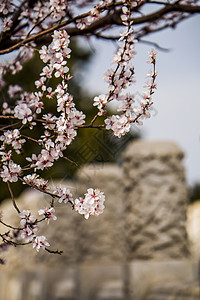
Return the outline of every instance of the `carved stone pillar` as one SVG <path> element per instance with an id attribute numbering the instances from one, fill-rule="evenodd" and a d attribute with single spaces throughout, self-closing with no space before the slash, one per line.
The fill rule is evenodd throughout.
<path id="1" fill-rule="evenodd" d="M 187 191 L 184 169 L 182 163 L 183 153 L 177 145 L 171 142 L 156 142 L 138 141 L 129 145 L 124 154 L 124 175 L 125 189 L 126 217 L 126 235 L 128 251 L 128 260 L 149 259 L 179 259 L 187 257 L 188 253 L 185 225 L 186 221 Z"/>

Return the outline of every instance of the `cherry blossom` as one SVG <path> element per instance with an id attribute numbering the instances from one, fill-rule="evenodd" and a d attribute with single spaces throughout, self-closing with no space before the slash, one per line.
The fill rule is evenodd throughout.
<path id="1" fill-rule="evenodd" d="M 53 18 L 57 19 L 61 19 L 60 18 L 65 16 L 66 4 L 66 0 L 50 0 L 50 10 L 52 13 Z"/>
<path id="2" fill-rule="evenodd" d="M 3 169 L 0 173 L 0 175 L 3 181 L 5 182 L 9 181 L 10 182 L 16 182 L 18 181 L 18 177 L 21 173 L 21 169 L 20 165 L 18 165 L 12 161 L 10 160 L 8 164 L 9 165 L 3 165 Z"/>
<path id="3" fill-rule="evenodd" d="M 3 33 L 4 32 L 9 30 L 12 25 L 13 21 L 12 21 L 11 17 L 5 17 L 3 20 L 2 25 L 1 23 L 2 29 Z"/>
<path id="4" fill-rule="evenodd" d="M 29 225 L 35 223 L 36 220 L 34 216 L 31 215 L 30 210 L 23 210 L 23 211 L 19 213 L 19 217 L 21 218 L 20 224 L 23 226 L 28 224 Z"/>
<path id="5" fill-rule="evenodd" d="M 45 249 L 45 248 L 50 246 L 50 245 L 45 236 L 36 236 L 33 242 L 33 248 L 36 248 L 37 253 L 38 252 L 40 248 Z"/>
<path id="6" fill-rule="evenodd" d="M 21 119 L 23 124 L 26 124 L 27 122 L 28 120 L 28 122 L 32 121 L 32 117 L 33 118 L 31 109 L 26 105 L 28 104 L 22 103 L 18 104 L 14 109 L 14 116 L 19 119 Z"/>
<path id="7" fill-rule="evenodd" d="M 25 226 L 27 227 L 24 227 L 21 233 L 21 238 L 27 242 L 28 243 L 32 241 L 35 236 L 35 234 L 30 226 Z"/>
<path id="8" fill-rule="evenodd" d="M 10 98 L 14 98 L 16 96 L 20 93 L 22 92 L 22 88 L 18 85 L 13 85 L 15 86 L 10 85 L 8 89 L 8 93 L 10 97 Z"/>
<path id="9" fill-rule="evenodd" d="M 103 213 L 103 211 L 105 207 L 104 205 L 105 197 L 104 193 L 97 189 L 89 188 L 91 189 L 88 189 L 86 195 L 85 193 L 85 198 L 79 197 L 81 198 L 75 199 L 75 210 L 84 215 L 85 219 L 88 219 L 90 215 L 91 216 L 97 216 Z"/>
<path id="10" fill-rule="evenodd" d="M 48 224 L 50 220 L 50 219 L 57 220 L 57 218 L 54 213 L 55 213 L 55 209 L 52 207 L 48 209 L 40 209 L 38 212 L 39 215 L 44 215 L 44 216 L 47 221 Z"/>
<path id="11" fill-rule="evenodd" d="M 50 245 L 45 236 L 37 236 L 41 222 L 46 221 L 52 226 L 54 222 L 48 222 L 56 219 L 54 205 L 64 203 L 86 218 L 100 215 L 104 210 L 105 195 L 97 188 L 88 188 L 86 194 L 74 199 L 74 195 L 69 187 L 59 185 L 51 186 L 44 176 L 43 171 L 54 167 L 54 163 L 58 160 L 67 159 L 68 146 L 79 136 L 78 131 L 87 128 L 93 128 L 110 130 L 119 138 L 125 135 L 134 125 L 141 125 L 145 119 L 150 117 L 153 103 L 153 95 L 157 87 L 156 82 L 157 75 L 156 66 L 157 51 L 153 49 L 148 53 L 148 62 L 152 69 L 148 72 L 141 102 L 136 101 L 134 87 L 136 76 L 134 66 L 136 57 L 135 44 L 147 35 L 169 27 L 175 28 L 178 23 L 199 11 L 198 0 L 164 1 L 156 1 L 155 11 L 151 12 L 147 9 L 151 3 L 139 0 L 129 1 L 100 0 L 94 1 L 43 0 L 31 1 L 14 1 L 1 0 L 0 12 L 1 46 L 0 53 L 3 57 L 0 66 L 0 87 L 2 99 L 0 116 L 1 120 L 0 153 L 1 162 L 0 169 L 0 179 L 5 182 L 10 194 L 13 206 L 20 218 L 20 225 L 14 229 L 8 223 L 6 232 L 1 234 L 0 252 L 6 250 L 8 245 L 22 245 L 31 243 L 38 252 L 41 248 L 52 253 L 61 253 L 47 249 Z M 72 77 L 69 61 L 71 54 L 70 43 L 74 36 L 82 36 L 88 42 L 92 36 L 107 40 L 117 40 L 116 49 L 109 68 L 105 74 L 104 79 L 107 85 L 107 90 L 93 97 L 93 105 L 97 111 L 89 123 L 86 118 L 84 112 L 77 109 L 73 96 L 70 92 L 70 81 Z M 12 182 L 21 182 L 29 187 L 46 194 L 51 198 L 48 208 L 41 208 L 38 212 L 41 219 L 36 219 L 29 210 L 19 209 L 15 200 L 15 192 L 12 188 Z M 27 92 L 19 85 L 7 86 L 6 77 L 7 73 L 14 75 L 23 69 L 25 63 L 31 59 L 37 51 L 43 64 L 35 83 L 35 90 Z M 25 151 L 27 146 L 34 150 L 33 143 L 37 145 L 37 151 L 33 151 L 24 160 L 21 154 Z M 32 138 L 32 131 L 36 132 L 38 123 L 42 128 L 42 132 L 37 139 Z M 46 110 L 49 101 L 56 106 L 56 114 Z M 112 115 L 108 116 L 109 104 L 115 102 L 116 110 Z M 56 79 L 57 87 L 51 86 L 52 78 Z M 3 225 L 3 217 L 0 213 L 0 220 Z M 4 259 L 0 258 L 0 264 L 4 264 Z M 7 53 L 11 54 L 7 59 Z"/>
<path id="12" fill-rule="evenodd" d="M 71 202 L 72 203 L 74 202 L 72 193 L 71 193 L 70 189 L 69 189 L 65 187 L 60 186 L 62 185 L 58 185 L 55 190 L 54 193 L 55 194 L 58 196 L 58 202 L 60 203 L 64 202 L 65 203 Z"/>
<path id="13" fill-rule="evenodd" d="M 93 104 L 95 107 L 96 105 L 99 110 L 99 115 L 102 115 L 104 113 L 104 109 L 103 109 L 107 103 L 107 99 L 108 97 L 106 95 L 102 94 L 98 96 L 97 95 L 94 99 L 94 103 Z"/>
<path id="14" fill-rule="evenodd" d="M 4 135 L 0 136 L 0 140 L 3 141 L 4 145 L 12 145 L 13 149 L 18 153 L 20 153 L 19 149 L 21 149 L 23 144 L 27 141 L 25 139 L 21 139 L 20 132 L 18 129 L 13 129 L 15 130 L 9 130 L 5 132 L 4 131 Z"/>
<path id="15" fill-rule="evenodd" d="M 19 213 L 19 217 L 21 218 L 20 225 L 23 226 L 22 230 L 20 234 L 20 238 L 24 240 L 25 240 L 26 243 L 28 243 L 32 242 L 36 235 L 35 235 L 36 233 L 39 229 L 37 221 L 35 217 L 31 215 L 31 214 L 30 210 L 24 210 Z"/>
<path id="16" fill-rule="evenodd" d="M 132 124 L 141 124 L 145 118 L 150 117 L 150 111 L 153 103 L 152 98 L 156 85 L 156 50 L 150 50 L 148 62 L 152 65 L 152 70 L 149 71 L 141 103 L 136 103 L 134 94 L 127 93 L 127 88 L 134 86 L 135 80 L 134 60 L 136 55 L 135 46 L 137 42 L 137 35 L 133 28 L 134 7 L 140 6 L 139 1 L 127 1 L 117 2 L 110 0 L 88 3 L 88 10 L 80 15 L 77 9 L 82 5 L 76 1 L 56 0 L 35 1 L 32 8 L 26 0 L 24 4 L 20 9 L 18 21 L 22 26 L 16 37 L 20 39 L 16 52 L 8 63 L 2 62 L 0 72 L 0 88 L 5 95 L 1 108 L 1 118 L 7 122 L 5 126 L 1 126 L 0 147 L 1 164 L 0 169 L 0 179 L 7 183 L 13 205 L 17 212 L 20 219 L 20 226 L 15 228 L 16 234 L 2 235 L 4 241 L 16 245 L 32 243 L 33 248 L 47 250 L 50 245 L 45 236 L 37 236 L 41 222 L 45 221 L 53 227 L 51 220 L 56 220 L 55 205 L 63 203 L 70 206 L 87 220 L 91 216 L 98 216 L 104 212 L 105 195 L 97 188 L 88 188 L 86 193 L 82 196 L 75 198 L 70 188 L 62 185 L 52 186 L 43 175 L 43 171 L 53 167 L 55 162 L 60 159 L 67 159 L 66 155 L 69 146 L 78 136 L 78 131 L 87 128 L 102 128 L 106 130 L 112 130 L 114 135 L 119 138 L 130 131 Z M 123 28 L 120 32 L 116 52 L 113 57 L 110 67 L 105 74 L 104 79 L 107 85 L 107 91 L 93 97 L 93 105 L 97 110 L 90 123 L 86 123 L 86 115 L 76 107 L 73 95 L 70 92 L 70 81 L 72 77 L 70 68 L 69 59 L 71 55 L 70 42 L 73 37 L 73 29 L 71 38 L 64 25 L 56 25 L 66 22 L 66 18 L 71 18 L 70 26 L 82 33 L 87 32 L 93 24 L 96 24 L 115 10 L 118 12 L 117 20 Z M 29 210 L 19 209 L 15 200 L 10 183 L 19 181 L 29 187 L 46 194 L 51 198 L 48 208 L 41 208 L 37 211 L 40 217 L 36 219 Z M 36 51 L 44 65 L 38 71 L 38 77 L 35 81 L 35 87 L 33 91 L 24 91 L 20 85 L 11 85 L 7 88 L 3 78 L 8 72 L 15 74 L 23 68 L 25 62 L 31 59 Z M 4 17 L 0 16 L 3 35 L 10 31 L 13 25 L 12 13 L 16 10 L 17 5 L 10 4 L 3 0 L 0 11 Z M 20 155 L 25 149 L 24 145 L 32 147 L 32 143 L 37 144 L 37 150 L 22 161 Z M 48 33 L 48 40 L 38 48 L 37 39 L 31 39 L 35 35 L 43 39 L 43 31 L 51 29 Z M 108 107 L 111 102 L 117 103 L 117 108 L 114 114 L 110 116 L 107 115 Z M 42 124 L 42 132 L 37 139 L 32 138 L 31 131 L 37 131 L 37 124 Z M 45 113 L 49 101 L 55 104 L 56 113 Z M 96 125 L 95 120 L 100 121 L 102 115 L 105 117 L 101 124 Z M 51 82 L 54 77 L 56 78 L 56 86 L 52 87 Z M 7 99 L 7 95 L 12 101 L 12 106 Z M 97 29 L 96 34 L 102 34 Z M 20 42 L 28 39 L 27 43 Z M 52 253 L 59 253 L 58 249 Z"/>
<path id="17" fill-rule="evenodd" d="M 44 190 L 44 191 L 47 190 L 48 186 L 48 181 L 43 179 L 44 178 L 40 178 L 38 174 L 34 173 L 30 175 L 28 175 L 23 177 L 24 183 L 25 184 L 27 184 L 31 186 L 36 187 L 39 189 Z"/>
<path id="18" fill-rule="evenodd" d="M 5 15 L 9 14 L 7 13 L 12 13 L 14 11 L 14 7 L 12 3 L 11 3 L 6 0 L 2 0 L 1 2 L 0 11 L 2 13 Z"/>

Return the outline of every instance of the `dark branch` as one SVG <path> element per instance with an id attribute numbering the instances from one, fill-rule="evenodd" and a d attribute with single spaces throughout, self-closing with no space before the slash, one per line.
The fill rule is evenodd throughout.
<path id="1" fill-rule="evenodd" d="M 10 186 L 10 184 L 11 183 L 7 182 L 8 187 L 11 197 L 14 208 L 16 209 L 19 214 L 20 212 L 20 211 L 16 203 L 13 195 L 12 190 Z"/>
<path id="2" fill-rule="evenodd" d="M 119 25 L 119 26 L 123 25 L 120 16 L 121 11 L 122 10 L 118 9 L 94 22 L 89 26 L 82 30 L 81 30 L 76 27 L 68 27 L 69 24 L 72 24 L 88 15 L 88 13 L 83 14 L 74 18 L 67 20 L 48 29 L 40 32 L 23 40 L 13 41 L 10 40 L 6 41 L 2 41 L 0 48 L 0 54 L 3 54 L 11 52 L 17 49 L 23 45 L 27 44 L 34 41 L 38 44 L 44 44 L 50 42 L 50 36 L 53 31 L 60 28 L 64 28 L 70 36 L 81 36 L 90 35 L 88 36 L 94 35 L 100 30 L 104 29 L 105 30 L 112 27 L 114 25 Z M 150 24 L 160 20 L 165 16 L 170 13 L 176 12 L 185 13 L 191 14 L 200 13 L 200 5 L 187 5 L 176 3 L 178 4 L 167 4 L 162 8 L 152 13 L 146 15 L 133 18 L 133 25 Z"/>

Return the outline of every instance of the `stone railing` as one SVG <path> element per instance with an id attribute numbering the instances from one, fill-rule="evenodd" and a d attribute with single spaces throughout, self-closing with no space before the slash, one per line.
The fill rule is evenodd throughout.
<path id="1" fill-rule="evenodd" d="M 98 187 L 106 193 L 105 212 L 97 218 L 93 217 L 85 220 L 68 206 L 60 204 L 56 208 L 57 221 L 49 226 L 41 229 L 41 233 L 44 231 L 51 245 L 64 251 L 62 256 L 51 255 L 44 251 L 36 252 L 29 246 L 10 249 L 7 255 L 7 265 L 0 267 L 3 271 L 0 275 L 0 299 L 7 300 L 23 300 L 27 299 L 40 300 L 58 300 L 71 299 L 91 300 L 144 299 L 148 300 L 187 299 L 194 300 L 198 299 L 198 267 L 196 262 L 190 258 L 185 226 L 186 222 L 187 192 L 184 170 L 182 163 L 183 153 L 174 143 L 166 142 L 146 142 L 140 141 L 130 144 L 123 154 L 123 164 L 119 166 L 111 164 L 90 165 L 86 166 L 78 172 L 76 180 L 62 183 L 72 189 L 77 196 L 84 193 L 88 187 Z M 45 207 L 48 203 L 49 199 L 35 191 L 27 191 L 17 200 L 18 206 L 37 212 L 38 208 Z M 0 209 L 4 211 L 7 221 L 14 225 L 15 213 L 9 202 L 5 202 Z M 185 298 L 184 294 L 178 298 L 179 291 L 183 285 L 188 285 L 190 298 Z M 175 294 L 177 298 L 172 298 Z"/>

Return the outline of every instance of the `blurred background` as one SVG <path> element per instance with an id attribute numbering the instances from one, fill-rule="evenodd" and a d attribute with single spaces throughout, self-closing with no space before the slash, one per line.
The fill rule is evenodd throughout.
<path id="1" fill-rule="evenodd" d="M 140 138 L 148 140 L 168 140 L 177 142 L 185 153 L 184 164 L 186 168 L 186 175 L 187 181 L 191 188 L 195 187 L 195 194 L 198 190 L 200 178 L 200 128 L 200 120 L 199 115 L 200 103 L 199 98 L 200 62 L 199 58 L 200 42 L 199 28 L 200 24 L 200 18 L 198 14 L 180 23 L 176 28 L 162 31 L 151 35 L 146 38 L 147 43 L 138 43 L 136 47 L 137 55 L 135 56 L 136 84 L 130 91 L 136 95 L 136 99 L 141 100 L 141 95 L 144 90 L 145 79 L 150 67 L 146 62 L 148 53 L 156 43 L 160 48 L 157 57 L 157 89 L 153 97 L 154 104 L 151 118 L 146 120 L 143 126 L 133 126 L 131 133 L 127 136 L 120 139 L 113 137 L 112 133 L 107 133 L 95 130 L 91 133 L 90 129 L 79 131 L 79 136 L 67 150 L 67 157 L 78 164 L 58 162 L 53 170 L 46 173 L 47 178 L 71 178 L 83 163 L 95 161 L 106 162 L 116 161 L 120 162 L 120 151 L 133 139 Z M 94 96 L 102 93 L 106 93 L 107 87 L 103 77 L 110 64 L 117 45 L 115 41 L 104 41 L 92 38 L 88 40 L 83 38 L 72 42 L 72 57 L 69 64 L 71 72 L 74 76 L 69 86 L 70 91 L 74 97 L 77 107 L 85 112 L 90 121 L 96 110 L 92 105 Z M 35 90 L 34 82 L 38 77 L 42 64 L 37 55 L 31 61 L 27 63 L 24 69 L 15 75 L 7 75 L 6 79 L 8 84 L 20 84 L 28 91 Z M 92 150 L 83 158 L 81 152 L 86 145 Z M 46 111 L 55 109 L 55 103 L 49 101 Z M 119 150 L 115 155 L 110 155 L 108 148 L 115 149 L 116 145 Z M 10 195 L 2 188 L 0 200 Z M 16 196 L 20 193 L 22 187 L 16 184 Z M 97 137 L 104 140 L 102 148 L 102 142 L 94 142 Z M 42 133 L 38 130 L 38 136 Z"/>
<path id="2" fill-rule="evenodd" d="M 200 120 L 199 116 L 200 104 L 199 88 L 200 76 L 200 61 L 199 57 L 200 45 L 200 36 L 199 32 L 200 24 L 200 16 L 196 15 L 181 23 L 173 29 L 167 29 L 160 32 L 152 34 L 144 39 L 150 42 L 155 43 L 167 51 L 158 49 L 157 62 L 157 69 L 158 73 L 157 82 L 157 89 L 153 97 L 154 103 L 154 110 L 151 118 L 145 121 L 143 126 L 133 129 L 137 132 L 145 139 L 150 140 L 172 140 L 177 142 L 186 153 L 184 162 L 187 170 L 187 182 L 192 185 L 200 180 Z M 92 40 L 89 45 L 90 49 L 93 49 L 95 54 L 92 58 L 92 63 L 88 64 L 87 75 L 82 74 L 83 83 L 82 85 L 84 89 L 96 93 L 106 92 L 106 84 L 102 79 L 106 68 L 109 68 L 111 58 L 116 46 L 115 42 Z M 141 93 L 144 89 L 145 78 L 150 66 L 146 63 L 148 52 L 155 46 L 147 43 L 138 43 L 136 46 L 137 55 L 135 57 L 136 81 L 136 86 L 132 91 Z"/>
<path id="3" fill-rule="evenodd" d="M 83 194 L 90 185 L 101 188 L 107 195 L 105 214 L 98 218 L 92 218 L 86 221 L 64 204 L 55 208 L 58 219 L 53 226 L 40 229 L 48 238 L 52 247 L 65 250 L 62 257 L 48 255 L 47 251 L 33 252 L 32 246 L 14 249 L 10 247 L 6 260 L 6 265 L 1 267 L 5 272 L 0 273 L 0 299 L 7 300 L 51 300 L 77 299 L 92 300 L 123 300 L 127 299 L 164 300 L 195 300 L 199 299 L 199 239 L 199 221 L 200 204 L 194 211 L 192 205 L 188 210 L 188 204 L 200 199 L 200 120 L 199 116 L 200 106 L 199 94 L 200 64 L 199 56 L 200 44 L 200 17 L 196 16 L 181 23 L 175 30 L 171 29 L 149 36 L 147 43 L 138 43 L 136 47 L 137 53 L 135 60 L 136 76 L 137 82 L 132 91 L 140 101 L 149 67 L 146 62 L 148 53 L 156 42 L 161 49 L 157 55 L 158 87 L 153 99 L 154 105 L 151 118 L 145 121 L 142 127 L 133 126 L 131 133 L 120 139 L 113 137 L 112 133 L 96 130 L 79 130 L 78 137 L 67 150 L 66 156 L 76 163 L 59 161 L 54 168 L 43 172 L 45 178 L 52 183 L 61 183 L 72 189 L 75 195 Z M 90 121 L 96 110 L 92 105 L 94 96 L 106 92 L 106 85 L 103 80 L 104 74 L 109 67 L 113 55 L 116 49 L 116 43 L 107 41 L 78 39 L 71 43 L 72 55 L 69 65 L 73 78 L 69 87 L 78 108 L 84 111 Z M 34 90 L 34 81 L 38 79 L 42 64 L 37 54 L 33 59 L 25 65 L 24 69 L 15 75 L 7 74 L 4 94 L 9 84 L 21 84 L 27 92 Z M 16 199 L 19 206 L 37 213 L 38 208 L 48 206 L 49 199 L 34 192 L 21 191 L 26 187 L 19 184 L 12 184 Z M 8 223 L 15 225 L 16 215 L 9 203 L 5 201 L 1 207 Z M 0 201 L 9 197 L 6 184 L 1 182 Z M 29 146 L 19 159 L 23 160 L 31 154 Z M 55 110 L 55 105 L 50 100 L 45 112 Z M 33 136 L 38 139 L 43 129 L 38 127 Z M 191 253 L 187 234 L 194 244 Z"/>

